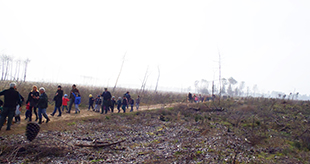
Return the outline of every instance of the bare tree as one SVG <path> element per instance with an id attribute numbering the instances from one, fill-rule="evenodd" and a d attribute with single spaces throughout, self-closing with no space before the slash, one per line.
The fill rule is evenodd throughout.
<path id="1" fill-rule="evenodd" d="M 115 84 L 113 88 L 113 91 L 111 92 L 114 92 L 116 88 L 119 78 L 121 74 L 122 70 L 124 64 L 125 58 L 127 51 L 126 51 L 124 55 L 122 60 L 122 64 L 117 78 Z"/>
<path id="2" fill-rule="evenodd" d="M 148 80 L 149 75 L 148 71 L 149 69 L 149 65 L 146 70 L 144 78 L 142 82 L 141 88 L 139 93 L 142 93 L 140 92 L 144 93 L 145 88 L 147 80 Z"/>
<path id="3" fill-rule="evenodd" d="M 197 79 L 194 83 L 195 88 L 195 92 L 199 92 L 199 81 Z"/>
<path id="4" fill-rule="evenodd" d="M 25 65 L 24 70 L 24 77 L 23 81 L 25 82 L 26 81 L 26 77 L 28 64 L 30 61 L 30 60 L 28 57 L 24 62 L 24 67 Z"/>
<path id="5" fill-rule="evenodd" d="M 19 74 L 21 61 L 22 60 L 18 59 L 16 60 L 15 61 L 15 69 L 14 80 L 18 81 L 19 79 Z"/>
<path id="6" fill-rule="evenodd" d="M 245 87 L 245 82 L 243 81 L 242 80 L 239 86 L 239 94 L 241 97 L 244 93 L 243 90 Z"/>
<path id="7" fill-rule="evenodd" d="M 8 55 L 4 55 L 5 67 L 5 69 L 4 78 L 2 79 L 7 80 L 8 80 L 8 76 L 10 67 L 10 64 L 12 60 L 12 57 Z"/>
<path id="8" fill-rule="evenodd" d="M 155 94 L 157 91 L 158 86 L 160 75 L 160 69 L 158 65 L 158 76 L 156 85 L 155 90 Z"/>
<path id="9" fill-rule="evenodd" d="M 221 55 L 219 50 L 218 49 L 219 57 L 219 102 L 220 104 L 221 96 L 222 85 L 221 82 L 222 82 L 221 79 Z"/>

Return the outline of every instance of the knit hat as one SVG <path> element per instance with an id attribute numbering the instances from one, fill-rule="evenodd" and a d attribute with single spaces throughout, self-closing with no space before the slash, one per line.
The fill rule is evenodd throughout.
<path id="1" fill-rule="evenodd" d="M 67 97 L 67 94 L 65 94 L 64 97 Z"/>

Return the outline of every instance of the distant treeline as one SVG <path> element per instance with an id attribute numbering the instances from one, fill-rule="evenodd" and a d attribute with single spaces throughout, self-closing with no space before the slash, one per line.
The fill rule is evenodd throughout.
<path id="1" fill-rule="evenodd" d="M 0 70 L 1 76 L 0 80 L 3 81 L 7 80 L 16 81 L 26 81 L 27 69 L 28 65 L 30 61 L 28 58 L 23 60 L 21 59 L 14 59 L 14 57 L 6 54 L 2 54 L 0 57 Z"/>

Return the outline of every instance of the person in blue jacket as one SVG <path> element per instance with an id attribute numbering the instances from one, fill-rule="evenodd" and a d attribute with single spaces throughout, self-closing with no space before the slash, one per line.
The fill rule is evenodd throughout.
<path id="1" fill-rule="evenodd" d="M 78 92 L 76 93 L 72 92 L 72 94 L 75 98 L 74 105 L 75 103 L 75 110 L 76 110 L 75 114 L 80 113 L 79 105 L 81 102 L 81 98 Z"/>

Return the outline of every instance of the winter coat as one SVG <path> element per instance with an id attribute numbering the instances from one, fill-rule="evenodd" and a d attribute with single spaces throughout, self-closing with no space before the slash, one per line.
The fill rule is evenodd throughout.
<path id="1" fill-rule="evenodd" d="M 99 96 L 97 99 L 96 97 L 96 101 L 95 104 L 100 105 L 101 105 L 101 100 Z"/>
<path id="2" fill-rule="evenodd" d="M 63 90 L 57 90 L 56 92 L 57 96 L 56 94 L 54 98 L 55 104 L 56 107 L 60 107 L 62 104 Z"/>
<path id="3" fill-rule="evenodd" d="M 129 102 L 129 103 L 132 107 L 134 104 L 134 100 L 132 98 Z"/>
<path id="4" fill-rule="evenodd" d="M 122 105 L 126 105 L 127 107 L 128 102 L 126 98 L 124 100 L 123 98 Z"/>
<path id="5" fill-rule="evenodd" d="M 95 98 L 91 97 L 89 99 L 89 105 L 93 105 L 94 101 L 94 99 Z"/>
<path id="6" fill-rule="evenodd" d="M 82 103 L 81 102 L 81 97 L 77 96 L 73 93 L 72 93 L 75 98 L 75 102 L 73 103 L 78 104 Z"/>
<path id="7" fill-rule="evenodd" d="M 80 94 L 79 90 L 76 88 L 74 89 L 73 90 L 72 88 L 71 93 L 69 98 L 73 100 L 75 99 L 75 96 L 72 94 L 78 92 Z"/>
<path id="8" fill-rule="evenodd" d="M 39 97 L 38 104 L 38 108 L 42 109 L 46 109 L 48 106 L 48 98 L 45 92 L 43 92 Z"/>
<path id="9" fill-rule="evenodd" d="M 68 101 L 70 101 L 68 98 L 64 97 L 62 99 L 62 104 L 63 106 L 67 106 Z"/>
<path id="10" fill-rule="evenodd" d="M 115 99 L 112 99 L 111 102 L 110 106 L 111 104 L 112 108 L 116 103 Z"/>
<path id="11" fill-rule="evenodd" d="M 28 100 L 27 98 L 26 105 L 29 101 L 30 102 L 30 106 L 35 107 L 37 106 L 39 99 L 33 98 L 36 97 L 40 96 L 40 93 L 37 91 L 31 91 L 28 95 Z"/>
<path id="12" fill-rule="evenodd" d="M 110 100 L 111 98 L 112 97 L 110 92 L 108 91 L 104 92 L 103 92 L 101 96 L 103 97 L 103 100 Z"/>
<path id="13" fill-rule="evenodd" d="M 122 105 L 122 102 L 120 98 L 117 102 L 118 107 L 119 106 Z"/>
<path id="14" fill-rule="evenodd" d="M 137 98 L 136 100 L 136 104 L 140 104 L 140 98 Z"/>
<path id="15" fill-rule="evenodd" d="M 21 105 L 20 96 L 19 97 L 19 92 L 18 92 L 13 88 L 9 88 L 11 89 L 3 90 L 4 91 L 0 92 L 0 95 L 4 95 L 4 103 L 3 107 L 13 108 L 15 109 L 18 104 Z"/>
<path id="16" fill-rule="evenodd" d="M 126 100 L 130 100 L 131 97 L 129 93 L 125 93 L 124 96 L 128 99 Z"/>

